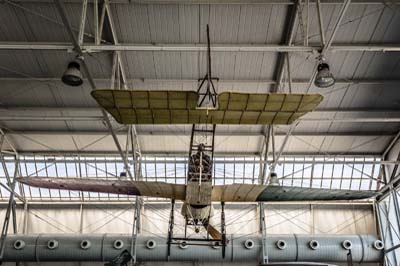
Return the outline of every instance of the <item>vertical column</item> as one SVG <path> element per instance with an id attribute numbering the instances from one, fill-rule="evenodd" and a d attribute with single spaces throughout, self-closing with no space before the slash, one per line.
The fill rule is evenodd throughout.
<path id="1" fill-rule="evenodd" d="M 3 256 L 5 239 L 8 233 L 10 220 L 12 215 L 12 220 L 13 230 L 14 234 L 17 233 L 16 212 L 15 192 L 16 178 L 20 173 L 19 168 L 19 157 L 18 153 L 11 142 L 10 142 L 5 134 L 1 128 L 0 130 L 0 158 L 3 169 L 7 183 L 4 187 L 8 187 L 10 194 L 7 207 L 6 213 L 3 224 L 0 240 L 0 261 Z M 12 178 L 9 172 L 10 169 L 8 167 L 5 160 L 5 154 L 13 156 L 14 162 L 14 172 Z M 20 196 L 22 200 L 26 200 Z M 5 147 L 7 143 L 8 147 Z"/>

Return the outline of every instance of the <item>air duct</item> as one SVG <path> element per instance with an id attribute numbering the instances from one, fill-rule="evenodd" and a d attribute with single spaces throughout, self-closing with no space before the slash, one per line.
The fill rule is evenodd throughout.
<path id="1" fill-rule="evenodd" d="M 43 262 L 50 261 L 109 261 L 118 256 L 126 250 L 130 252 L 132 243 L 136 243 L 136 255 L 137 261 L 167 261 L 167 238 L 161 237 L 140 235 L 134 242 L 130 235 L 62 235 L 9 235 L 5 240 L 5 248 L 2 262 L 29 261 Z M 281 262 L 285 261 L 330 262 L 338 263 L 347 261 L 348 250 L 343 248 L 343 243 L 347 241 L 352 243 L 352 256 L 354 263 L 365 263 L 382 262 L 383 252 L 380 245 L 375 245 L 380 241 L 376 237 L 368 235 L 269 235 L 266 241 L 269 262 Z M 213 262 L 228 261 L 232 262 L 253 261 L 260 261 L 262 254 L 262 243 L 260 235 L 247 236 L 230 235 L 225 260 L 221 254 L 221 248 L 214 248 L 210 246 L 195 246 L 185 243 L 183 249 L 181 245 L 172 245 L 169 261 L 206 261 Z M 313 241 L 319 244 L 318 249 L 311 249 L 309 244 Z M 276 243 L 285 243 L 285 248 L 280 245 Z"/>

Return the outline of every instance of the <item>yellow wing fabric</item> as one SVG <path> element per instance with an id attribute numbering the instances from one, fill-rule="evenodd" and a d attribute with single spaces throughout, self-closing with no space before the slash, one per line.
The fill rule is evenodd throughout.
<path id="1" fill-rule="evenodd" d="M 120 194 L 167 198 L 185 200 L 186 186 L 184 185 L 174 184 L 162 182 L 133 181 L 125 180 L 109 180 L 89 179 L 69 178 L 35 177 L 25 177 L 17 179 L 19 182 L 30 186 L 53 189 L 83 191 L 94 192 Z"/>
<path id="2" fill-rule="evenodd" d="M 106 109 L 120 124 L 199 124 L 203 123 L 220 124 L 290 124 L 306 113 L 312 111 L 322 101 L 323 97 L 318 94 L 285 94 L 269 93 L 259 94 L 225 92 L 218 95 L 218 108 L 214 110 L 196 109 L 198 97 L 197 92 L 191 91 L 156 91 L 122 90 L 107 90 L 96 90 L 92 91 L 92 95 L 102 108 Z"/>

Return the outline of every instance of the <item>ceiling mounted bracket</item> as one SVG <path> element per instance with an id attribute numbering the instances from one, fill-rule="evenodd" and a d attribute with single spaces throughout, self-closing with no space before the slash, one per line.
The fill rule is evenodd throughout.
<path id="1" fill-rule="evenodd" d="M 218 108 L 217 91 L 213 81 L 219 81 L 219 78 L 215 77 L 212 77 L 211 70 L 211 54 L 210 41 L 209 30 L 209 26 L 207 23 L 207 73 L 203 79 L 199 79 L 200 84 L 199 85 L 197 92 L 199 96 L 198 102 L 197 104 L 197 108 L 214 109 Z"/>

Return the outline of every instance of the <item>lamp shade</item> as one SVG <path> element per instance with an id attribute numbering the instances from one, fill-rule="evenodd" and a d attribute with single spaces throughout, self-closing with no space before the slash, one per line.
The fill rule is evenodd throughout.
<path id="1" fill-rule="evenodd" d="M 319 87 L 320 88 L 327 88 L 332 86 L 335 84 L 335 80 L 331 72 L 330 71 L 329 65 L 326 63 L 320 63 L 318 66 L 318 71 L 314 82 L 315 86 Z"/>
<path id="2" fill-rule="evenodd" d="M 62 82 L 70 86 L 79 86 L 83 83 L 82 74 L 80 70 L 80 66 L 78 62 L 74 61 L 73 61 L 68 64 L 68 68 L 67 69 L 64 73 L 62 77 Z"/>

